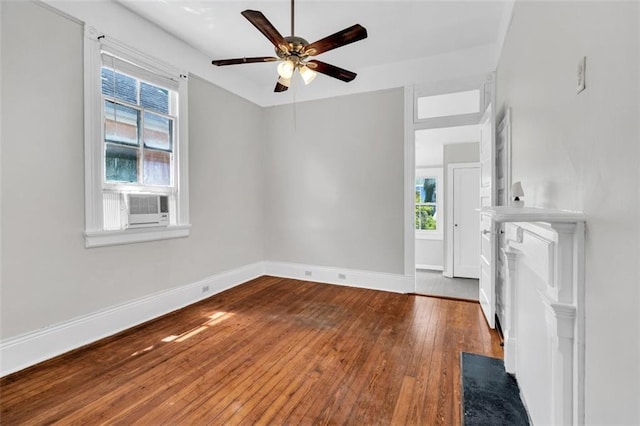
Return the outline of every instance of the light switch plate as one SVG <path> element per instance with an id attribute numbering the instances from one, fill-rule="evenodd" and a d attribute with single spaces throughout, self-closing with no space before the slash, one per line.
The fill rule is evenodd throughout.
<path id="1" fill-rule="evenodd" d="M 577 93 L 581 93 L 586 87 L 585 81 L 586 79 L 586 56 L 585 56 L 580 59 L 578 66 L 577 75 Z"/>

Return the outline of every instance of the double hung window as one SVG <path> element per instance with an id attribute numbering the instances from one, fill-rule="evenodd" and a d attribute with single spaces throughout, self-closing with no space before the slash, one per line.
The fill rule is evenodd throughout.
<path id="1" fill-rule="evenodd" d="M 437 194 L 436 187 L 437 177 L 416 177 L 416 229 L 419 230 L 426 230 L 435 231 L 437 227 L 437 211 L 436 198 Z"/>
<path id="2" fill-rule="evenodd" d="M 416 237 L 426 239 L 443 239 L 443 228 L 441 212 L 442 184 L 443 173 L 441 168 L 417 168 L 415 178 L 415 227 Z"/>
<path id="3" fill-rule="evenodd" d="M 103 53 L 103 64 L 101 68 L 101 91 L 103 98 L 104 135 L 105 149 L 104 179 L 105 187 L 118 188 L 122 183 L 168 189 L 174 187 L 173 177 L 174 165 L 173 153 L 175 136 L 178 95 L 173 84 L 166 82 L 153 83 L 140 78 L 126 73 L 128 67 L 119 60 Z M 121 65 L 116 68 L 115 63 Z"/>
<path id="4" fill-rule="evenodd" d="M 89 28 L 85 33 L 85 171 L 86 217 L 85 243 L 90 247 L 187 236 L 189 232 L 188 207 L 188 166 L 187 101 L 187 77 L 168 65 L 96 32 Z M 168 226 L 153 226 L 143 229 L 133 229 L 128 220 L 130 212 L 129 200 L 132 195 L 157 196 L 168 205 Z"/>

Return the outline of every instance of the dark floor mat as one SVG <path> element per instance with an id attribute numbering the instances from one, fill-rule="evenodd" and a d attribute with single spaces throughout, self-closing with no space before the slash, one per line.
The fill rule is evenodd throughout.
<path id="1" fill-rule="evenodd" d="M 520 393 L 516 380 L 505 371 L 503 360 L 479 355 L 461 352 L 462 409 L 463 423 L 466 426 L 483 425 L 529 425 L 529 419 L 520 397 Z"/>

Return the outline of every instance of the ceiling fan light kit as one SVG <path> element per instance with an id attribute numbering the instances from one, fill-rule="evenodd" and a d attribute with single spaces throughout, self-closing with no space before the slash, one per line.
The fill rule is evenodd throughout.
<path id="1" fill-rule="evenodd" d="M 304 38 L 294 36 L 294 0 L 291 0 L 291 36 L 283 37 L 261 12 L 252 10 L 245 10 L 241 14 L 255 26 L 274 46 L 277 57 L 258 57 L 216 60 L 211 61 L 213 65 L 221 66 L 252 63 L 281 61 L 277 68 L 279 77 L 274 92 L 286 92 L 297 69 L 305 84 L 311 83 L 319 73 L 347 82 L 351 81 L 356 77 L 356 73 L 316 60 L 309 60 L 309 58 L 334 49 L 367 38 L 367 32 L 365 28 L 357 24 L 312 43 L 307 42 Z"/>
<path id="2" fill-rule="evenodd" d="M 291 82 L 291 78 L 285 78 L 281 76 L 280 75 L 277 82 L 282 85 L 288 88 L 289 87 L 290 87 Z"/>
<path id="3" fill-rule="evenodd" d="M 316 78 L 317 74 L 316 72 L 311 70 L 310 68 L 305 65 L 304 65 L 300 67 L 299 66 L 299 71 L 302 78 L 305 84 L 306 85 L 310 83 Z"/>
<path id="4" fill-rule="evenodd" d="M 288 60 L 284 60 L 286 61 L 280 63 L 277 68 L 278 73 L 281 78 L 285 79 L 291 79 L 295 70 L 295 66 L 293 62 Z"/>

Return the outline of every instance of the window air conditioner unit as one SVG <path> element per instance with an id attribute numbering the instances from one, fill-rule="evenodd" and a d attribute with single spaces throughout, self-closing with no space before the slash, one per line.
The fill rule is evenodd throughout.
<path id="1" fill-rule="evenodd" d="M 169 226 L 169 203 L 168 196 L 164 195 L 146 194 L 128 194 L 127 198 L 128 212 L 128 228 L 152 227 L 157 226 Z"/>

